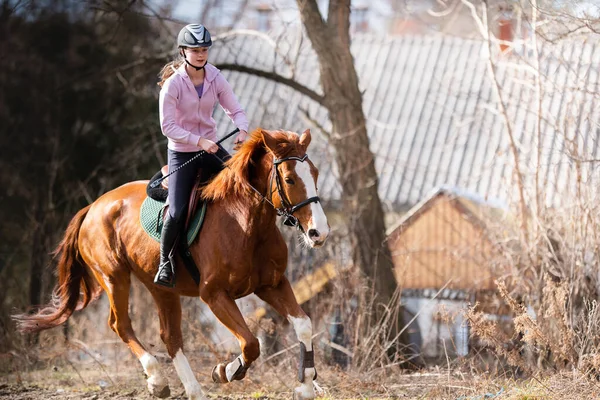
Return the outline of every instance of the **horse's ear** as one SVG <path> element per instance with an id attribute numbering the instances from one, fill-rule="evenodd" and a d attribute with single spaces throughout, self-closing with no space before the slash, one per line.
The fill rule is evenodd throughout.
<path id="1" fill-rule="evenodd" d="M 275 154 L 276 150 L 277 150 L 278 144 L 277 140 L 272 136 L 271 132 L 263 129 L 261 129 L 261 133 L 263 141 L 265 145 L 271 152 Z"/>
<path id="2" fill-rule="evenodd" d="M 302 134 L 300 137 L 300 141 L 299 142 L 302 147 L 303 147 L 304 151 L 306 151 L 311 141 L 311 136 L 310 129 L 306 129 Z"/>

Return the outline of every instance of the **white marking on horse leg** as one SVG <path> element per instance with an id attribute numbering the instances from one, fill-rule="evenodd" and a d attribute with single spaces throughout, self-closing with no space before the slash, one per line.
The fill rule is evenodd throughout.
<path id="1" fill-rule="evenodd" d="M 143 367 L 145 372 L 148 376 L 147 381 L 149 391 L 154 395 L 158 395 L 160 393 L 164 393 L 166 388 L 168 387 L 168 382 L 162 374 L 159 363 L 154 356 L 147 352 L 145 352 L 139 359 Z"/>
<path id="2" fill-rule="evenodd" d="M 307 351 L 312 351 L 312 323 L 310 318 L 306 317 L 300 318 L 296 318 L 289 315 L 288 319 L 293 326 L 297 336 L 298 340 L 304 344 Z"/>
<path id="3" fill-rule="evenodd" d="M 313 351 L 312 342 L 312 323 L 309 317 L 297 318 L 289 316 L 288 319 L 293 326 L 299 341 L 304 344 L 306 351 Z M 304 399 L 315 399 L 315 394 L 313 385 L 313 381 L 316 374 L 315 368 L 304 368 L 304 373 L 305 377 L 300 386 L 294 389 L 299 398 Z"/>
<path id="4" fill-rule="evenodd" d="M 206 399 L 199 383 L 198 383 L 186 357 L 180 348 L 173 359 L 173 363 L 180 379 L 185 389 L 187 395 L 190 400 L 202 400 Z"/>

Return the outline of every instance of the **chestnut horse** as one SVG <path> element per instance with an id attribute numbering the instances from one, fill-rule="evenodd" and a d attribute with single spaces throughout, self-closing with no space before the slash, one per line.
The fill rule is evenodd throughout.
<path id="1" fill-rule="evenodd" d="M 229 363 L 218 364 L 212 371 L 213 381 L 224 383 L 242 379 L 250 365 L 259 357 L 259 343 L 248 327 L 234 300 L 254 293 L 291 322 L 300 343 L 299 387 L 294 389 L 294 398 L 312 400 L 315 396 L 313 381 L 316 377 L 313 354 L 311 321 L 298 304 L 289 282 L 284 274 L 287 264 L 287 246 L 276 224 L 276 215 L 284 215 L 287 223 L 297 223 L 308 246 L 317 247 L 322 246 L 329 233 L 328 222 L 317 196 L 317 170 L 306 154 L 311 138 L 309 129 L 301 135 L 291 132 L 257 129 L 214 179 L 203 188 L 202 196 L 209 203 L 202 231 L 190 248 L 194 261 L 200 268 L 201 282 L 197 285 L 178 259 L 177 268 L 178 279 L 174 288 L 166 288 L 152 283 L 158 266 L 159 246 L 140 226 L 140 207 L 146 196 L 147 180 L 128 183 L 103 195 L 90 205 L 78 212 L 69 224 L 64 237 L 58 248 L 58 281 L 51 303 L 33 315 L 24 314 L 15 316 L 21 331 L 33 332 L 54 327 L 66 321 L 73 311 L 82 309 L 105 291 L 110 302 L 109 325 L 128 346 L 141 363 L 146 373 L 149 391 L 159 397 L 166 397 L 170 391 L 158 362 L 136 338 L 128 312 L 131 273 L 148 288 L 156 303 L 160 322 L 160 334 L 189 399 L 206 399 L 183 351 L 180 296 L 199 296 L 210 308 L 214 314 L 238 339 L 242 354 Z"/>

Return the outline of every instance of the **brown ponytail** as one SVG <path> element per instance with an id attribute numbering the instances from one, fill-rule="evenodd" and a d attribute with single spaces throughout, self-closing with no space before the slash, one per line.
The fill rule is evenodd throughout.
<path id="1" fill-rule="evenodd" d="M 176 71 L 178 67 L 182 65 L 183 61 L 182 59 L 177 59 L 179 60 L 172 61 L 163 66 L 159 74 L 161 81 L 157 83 L 160 87 L 162 87 L 166 80 Z"/>

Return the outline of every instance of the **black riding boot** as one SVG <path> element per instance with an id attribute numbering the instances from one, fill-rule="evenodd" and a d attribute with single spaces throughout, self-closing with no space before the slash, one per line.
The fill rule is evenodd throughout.
<path id="1" fill-rule="evenodd" d="M 167 287 L 175 287 L 175 246 L 177 238 L 180 233 L 181 224 L 176 220 L 172 218 L 168 212 L 164 221 L 162 229 L 160 245 L 160 259 L 159 268 L 154 280 L 156 284 Z"/>

